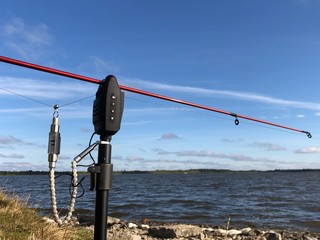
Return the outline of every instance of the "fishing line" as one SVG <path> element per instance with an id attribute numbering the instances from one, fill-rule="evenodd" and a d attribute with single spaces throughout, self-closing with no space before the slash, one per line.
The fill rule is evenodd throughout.
<path id="1" fill-rule="evenodd" d="M 48 104 L 38 100 L 32 98 L 21 94 L 15 92 L 11 90 L 10 90 L 0 87 L 1 90 L 5 91 L 18 96 L 29 100 L 45 106 L 48 107 L 52 108 L 52 106 Z"/>
<path id="2" fill-rule="evenodd" d="M 52 105 L 50 105 L 46 103 L 35 99 L 24 95 L 22 94 L 17 93 L 11 90 L 6 89 L 2 87 L 0 87 L 0 89 L 7 92 L 29 100 L 45 106 L 48 107 L 52 108 Z M 92 95 L 76 100 L 60 105 L 59 104 L 59 108 L 74 104 L 75 103 L 83 101 L 90 98 L 94 97 L 96 95 Z"/>
<path id="3" fill-rule="evenodd" d="M 231 119 L 226 117 L 220 116 L 213 114 L 209 114 L 209 113 L 197 110 L 190 107 L 188 108 L 184 108 L 172 107 L 168 105 L 163 104 L 151 101 L 139 99 L 137 98 L 125 96 L 125 98 L 136 101 L 141 102 L 152 105 L 168 108 L 170 110 L 175 110 L 189 112 L 193 112 L 199 114 L 197 115 L 201 115 L 217 119 L 228 121 L 234 121 Z M 261 124 L 253 122 L 249 122 L 248 120 L 246 121 L 239 121 L 239 124 L 243 124 L 253 126 L 264 128 L 276 131 L 288 133 L 289 134 L 300 135 L 299 133 L 290 131 L 285 129 L 271 127 L 271 126 Z"/>
<path id="4" fill-rule="evenodd" d="M 78 100 L 73 101 L 65 104 L 60 105 L 60 108 L 63 107 L 73 104 L 79 102 L 83 101 L 90 98 L 92 98 L 96 95 L 92 95 L 85 97 Z"/>

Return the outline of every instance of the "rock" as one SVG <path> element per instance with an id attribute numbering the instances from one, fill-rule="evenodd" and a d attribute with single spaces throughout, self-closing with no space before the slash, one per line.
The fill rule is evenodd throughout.
<path id="1" fill-rule="evenodd" d="M 265 234 L 263 235 L 265 236 L 267 240 L 282 240 L 281 234 L 277 233 L 273 231 L 270 231 Z"/>
<path id="2" fill-rule="evenodd" d="M 268 240 L 263 236 L 259 237 L 258 236 L 257 240 Z"/>
<path id="3" fill-rule="evenodd" d="M 305 236 L 305 240 L 318 240 L 318 238 L 311 237 L 309 236 Z"/>
<path id="4" fill-rule="evenodd" d="M 117 224 L 121 222 L 121 220 L 120 219 L 108 216 L 107 219 L 107 223 L 113 225 L 113 224 Z"/>
<path id="5" fill-rule="evenodd" d="M 228 236 L 232 236 L 241 234 L 242 232 L 242 231 L 234 229 L 230 230 L 228 230 L 227 233 Z"/>
<path id="6" fill-rule="evenodd" d="M 205 236 L 202 232 L 199 237 L 200 240 L 204 240 L 205 238 Z"/>
<path id="7" fill-rule="evenodd" d="M 141 228 L 144 229 L 149 229 L 151 227 L 149 225 L 145 224 L 141 224 Z"/>
<path id="8" fill-rule="evenodd" d="M 54 224 L 55 222 L 56 224 L 55 220 L 47 217 L 44 217 L 42 218 L 45 222 L 53 224 L 52 223 Z"/>
<path id="9" fill-rule="evenodd" d="M 212 228 L 204 228 L 201 230 L 211 232 L 216 231 Z"/>
<path id="10" fill-rule="evenodd" d="M 200 227 L 196 226 L 189 225 L 183 224 L 177 224 L 179 225 L 165 226 L 156 227 L 152 227 L 149 229 L 149 233 L 152 237 L 169 238 L 177 238 L 186 237 L 184 238 L 191 237 L 200 237 L 202 233 L 202 229 Z"/>
<path id="11" fill-rule="evenodd" d="M 259 235 L 263 235 L 266 233 L 262 230 L 257 229 L 253 231 L 255 232 L 254 233 L 259 236 Z"/>
<path id="12" fill-rule="evenodd" d="M 108 240 L 142 240 L 141 236 L 138 235 L 130 232 L 120 231 L 114 233 L 109 235 L 108 236 Z"/>
<path id="13" fill-rule="evenodd" d="M 246 234 L 250 234 L 249 233 L 252 229 L 249 227 L 241 229 L 241 234 L 248 235 Z"/>
<path id="14" fill-rule="evenodd" d="M 241 234 L 242 232 L 243 231 L 233 229 L 231 230 L 218 229 L 217 232 L 221 234 L 222 235 L 232 236 Z"/>
<path id="15" fill-rule="evenodd" d="M 137 228 L 138 227 L 135 223 L 129 222 L 128 224 L 128 228 L 132 229 L 133 228 Z"/>

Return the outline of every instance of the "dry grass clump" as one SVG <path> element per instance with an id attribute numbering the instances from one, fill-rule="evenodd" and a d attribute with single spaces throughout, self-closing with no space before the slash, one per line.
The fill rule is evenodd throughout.
<path id="1" fill-rule="evenodd" d="M 71 227 L 72 226 L 64 227 L 59 227 L 54 223 L 49 223 L 43 220 L 38 214 L 36 210 L 27 207 L 26 202 L 23 202 L 15 196 L 10 197 L 1 192 L 0 193 L 0 240 L 12 240 L 16 239 L 39 240 L 48 240 L 83 239 L 92 239 L 93 234 L 92 231 L 83 228 Z"/>

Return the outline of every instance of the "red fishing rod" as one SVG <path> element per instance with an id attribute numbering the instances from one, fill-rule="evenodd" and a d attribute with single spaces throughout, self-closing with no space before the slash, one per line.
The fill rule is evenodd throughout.
<path id="1" fill-rule="evenodd" d="M 278 124 L 258 119 L 239 114 L 218 109 L 186 101 L 169 97 L 167 96 L 157 94 L 129 87 L 120 85 L 120 89 L 131 92 L 151 97 L 173 102 L 185 105 L 214 112 L 231 116 L 235 118 L 235 124 L 238 126 L 239 122 L 238 118 L 246 119 L 247 120 L 269 125 L 297 132 L 306 134 L 310 139 L 312 136 L 310 132 Z M 15 65 L 33 69 L 36 70 L 58 75 L 75 79 L 92 83 L 99 84 L 102 82 L 100 80 L 72 73 L 64 71 L 35 64 L 2 56 L 0 56 L 0 61 Z"/>

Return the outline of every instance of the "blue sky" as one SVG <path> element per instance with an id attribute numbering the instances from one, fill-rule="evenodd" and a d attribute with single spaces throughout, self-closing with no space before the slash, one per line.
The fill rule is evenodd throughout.
<path id="1" fill-rule="evenodd" d="M 173 1 L 76 1 L 13 1 L 3 0 L 0 9 L 0 49 L 1 55 L 100 79 L 111 73 L 118 78 L 119 84 L 173 97 L 281 124 L 311 132 L 314 138 L 310 139 L 303 135 L 243 120 L 236 127 L 231 117 L 192 108 L 126 92 L 125 107 L 121 129 L 113 138 L 112 160 L 115 170 L 143 170 L 166 169 L 212 168 L 240 170 L 255 169 L 261 170 L 299 168 L 319 168 L 320 146 L 319 142 L 320 110 L 319 92 L 320 60 L 320 0 L 279 0 Z M 96 85 L 6 64 L 0 64 L 0 170 L 46 170 L 48 133 L 52 119 L 53 105 L 58 104 L 62 106 L 59 111 L 62 140 L 61 153 L 57 170 L 67 170 L 72 159 L 86 147 L 93 131 L 92 118 L 92 103 L 97 89 Z M 46 104 L 41 104 L 11 93 L 6 90 L 29 97 Z M 90 98 L 68 105 L 64 105 L 90 96 Z M 82 162 L 87 164 L 91 161 L 87 158 Z"/>

